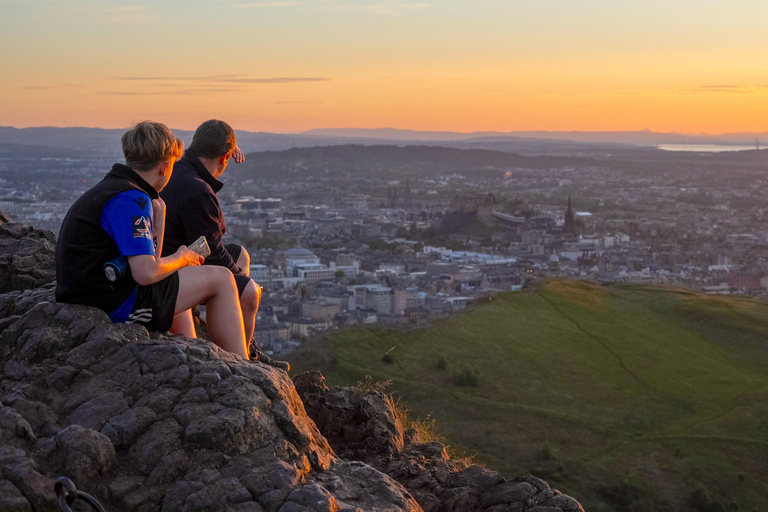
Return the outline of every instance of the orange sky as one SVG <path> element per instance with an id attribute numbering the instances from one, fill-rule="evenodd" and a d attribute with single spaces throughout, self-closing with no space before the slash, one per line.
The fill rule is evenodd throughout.
<path id="1" fill-rule="evenodd" d="M 141 119 L 159 120 L 175 128 L 194 129 L 204 118 L 221 117 L 241 130 L 291 132 L 324 127 L 392 127 L 425 130 L 471 131 L 486 130 L 642 130 L 719 133 L 741 131 L 768 131 L 768 75 L 763 54 L 768 42 L 763 20 L 768 19 L 768 2 L 740 1 L 730 2 L 676 0 L 673 7 L 656 0 L 633 4 L 622 0 L 538 0 L 408 1 L 318 0 L 273 2 L 169 0 L 158 6 L 153 2 L 0 0 L 0 126 L 90 126 L 121 128 Z"/>

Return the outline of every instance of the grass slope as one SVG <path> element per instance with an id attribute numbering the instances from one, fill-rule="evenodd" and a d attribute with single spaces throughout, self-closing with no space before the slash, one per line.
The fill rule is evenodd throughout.
<path id="1" fill-rule="evenodd" d="M 413 415 L 434 418 L 447 438 L 506 476 L 533 472 L 580 500 L 587 510 L 688 510 L 691 493 L 697 492 L 701 510 L 733 509 L 768 510 L 768 314 L 767 303 L 740 298 L 708 296 L 680 289 L 631 285 L 604 287 L 582 282 L 547 281 L 521 292 L 498 295 L 469 310 L 428 327 L 408 331 L 356 328 L 336 333 L 289 357 L 297 372 L 320 367 L 330 385 L 351 385 L 371 374 L 376 379 L 393 381 L 392 388 Z M 458 387 L 456 377 L 468 364 L 480 369 L 480 386 Z M 394 346 L 392 364 L 383 363 L 382 356 Z M 447 368 L 438 369 L 440 354 L 445 354 Z"/>

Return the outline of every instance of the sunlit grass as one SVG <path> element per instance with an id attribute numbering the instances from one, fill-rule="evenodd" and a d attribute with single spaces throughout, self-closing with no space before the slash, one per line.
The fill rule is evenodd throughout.
<path id="1" fill-rule="evenodd" d="M 674 288 L 637 285 L 603 287 L 588 283 L 547 281 L 522 292 L 498 295 L 470 310 L 424 328 L 408 330 L 353 328 L 333 334 L 313 350 L 291 358 L 296 370 L 320 367 L 330 384 L 350 385 L 370 374 L 377 380 L 392 380 L 391 389 L 415 419 L 433 422 L 449 443 L 457 444 L 508 476 L 533 470 L 556 480 L 551 483 L 577 496 L 589 505 L 601 506 L 600 482 L 635 476 L 653 499 L 683 503 L 687 492 L 702 483 L 717 493 L 717 478 L 735 478 L 740 472 L 768 482 L 768 468 L 756 458 L 768 459 L 768 304 L 743 298 L 713 297 Z M 767 497 L 743 484 L 736 483 L 742 510 L 768 505 Z M 467 364 L 479 368 L 479 386 L 456 386 L 456 378 Z M 666 462 L 672 442 L 682 455 Z M 723 456 L 717 445 L 728 446 L 736 455 Z M 542 446 L 550 446 L 551 458 L 542 460 Z M 706 460 L 722 474 L 706 472 Z M 389 350 L 390 364 L 381 361 Z M 651 470 L 669 461 L 667 468 Z"/>

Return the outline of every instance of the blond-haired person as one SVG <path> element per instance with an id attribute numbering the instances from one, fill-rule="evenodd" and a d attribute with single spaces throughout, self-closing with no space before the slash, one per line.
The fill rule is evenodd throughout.
<path id="1" fill-rule="evenodd" d="M 166 206 L 158 194 L 170 180 L 174 164 L 183 154 L 183 142 L 174 136 L 166 125 L 147 121 L 139 123 L 124 134 L 121 140 L 126 165 L 116 163 L 102 181 L 86 192 L 72 205 L 63 222 L 56 250 L 57 298 L 59 302 L 83 304 L 103 309 L 114 322 L 139 323 L 151 330 L 164 331 L 171 329 L 175 316 L 198 304 L 206 303 L 211 340 L 224 349 L 245 358 L 249 356 L 246 344 L 238 294 L 232 275 L 227 269 L 201 265 L 204 258 L 184 246 L 166 257 L 161 257 Z"/>

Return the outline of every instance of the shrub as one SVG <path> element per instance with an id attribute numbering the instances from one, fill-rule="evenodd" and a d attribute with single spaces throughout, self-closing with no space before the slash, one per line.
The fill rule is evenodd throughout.
<path id="1" fill-rule="evenodd" d="M 391 353 L 396 347 L 394 346 L 388 350 L 384 355 L 381 360 L 386 364 L 391 364 L 394 362 L 394 358 L 392 354 Z"/>
<path id="2" fill-rule="evenodd" d="M 544 460 L 549 460 L 553 458 L 554 454 L 553 449 L 550 443 L 548 442 L 544 442 L 541 447 L 540 451 L 541 455 Z"/>
<path id="3" fill-rule="evenodd" d="M 480 373 L 477 367 L 470 365 L 465 365 L 460 374 L 456 377 L 456 382 L 459 386 L 474 387 L 479 386 L 480 382 Z"/>
<path id="4" fill-rule="evenodd" d="M 446 370 L 447 368 L 448 362 L 447 358 L 445 354 L 441 354 L 437 362 L 437 368 L 441 370 Z"/>

